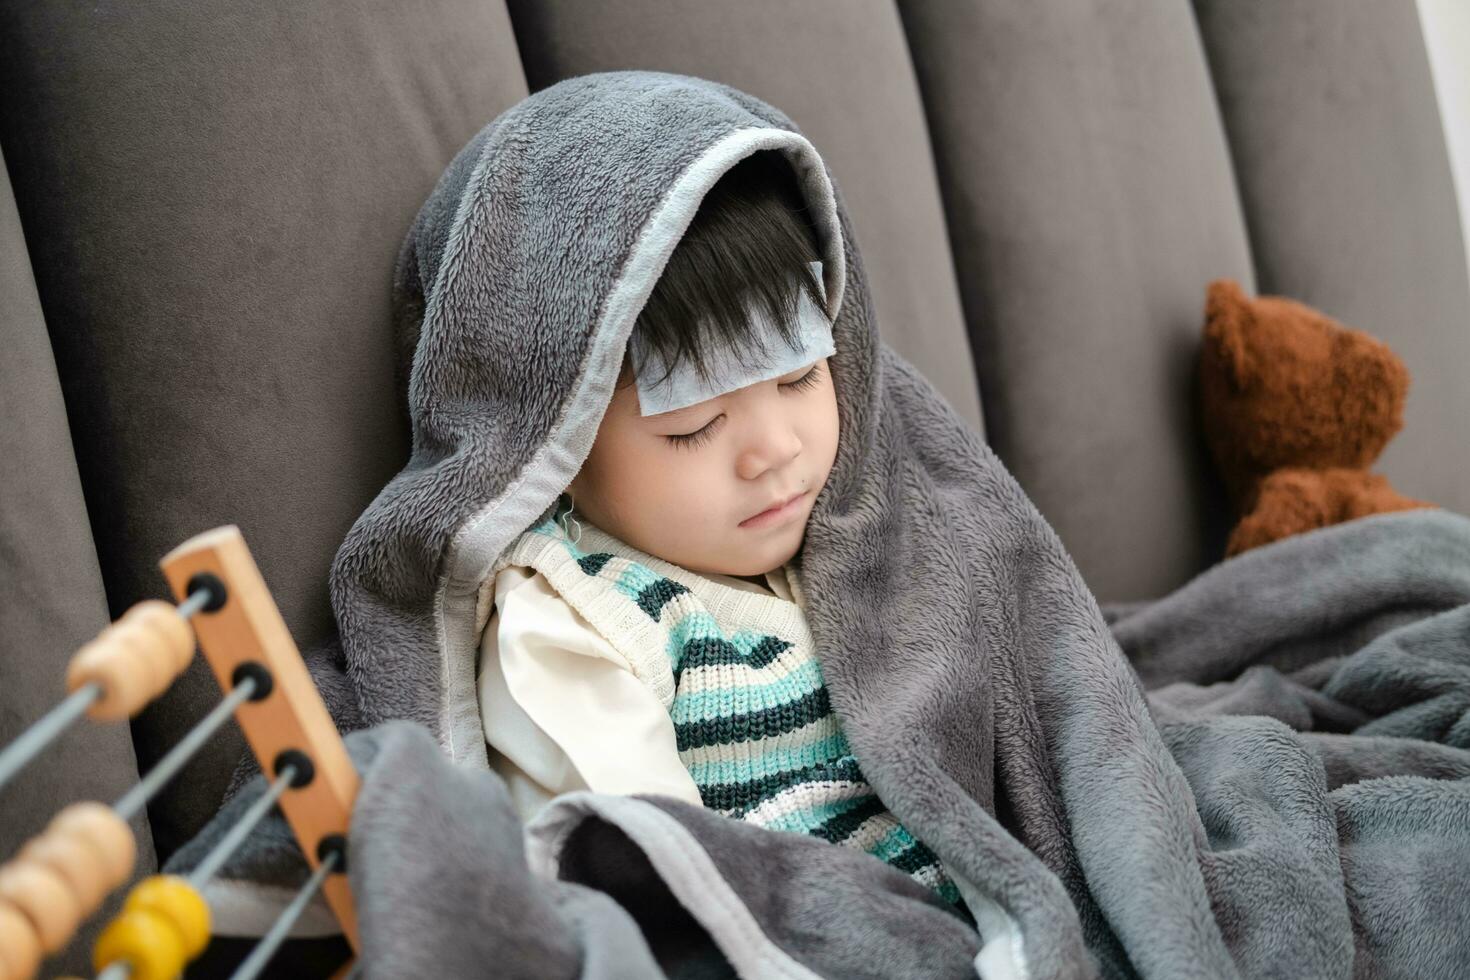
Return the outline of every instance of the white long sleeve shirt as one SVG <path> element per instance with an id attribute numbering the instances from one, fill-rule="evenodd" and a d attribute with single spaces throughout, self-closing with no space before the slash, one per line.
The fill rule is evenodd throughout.
<path id="1" fill-rule="evenodd" d="M 494 605 L 481 639 L 478 678 L 480 709 L 491 767 L 505 779 L 522 820 L 528 819 L 556 795 L 580 789 L 623 794 L 658 792 L 701 805 L 698 789 L 678 755 L 671 713 L 648 686 L 634 674 L 627 660 L 552 588 L 544 576 L 529 567 L 507 566 L 494 580 Z M 742 578 L 718 575 L 705 576 L 731 587 L 791 599 L 783 569 L 766 574 L 767 589 Z"/>

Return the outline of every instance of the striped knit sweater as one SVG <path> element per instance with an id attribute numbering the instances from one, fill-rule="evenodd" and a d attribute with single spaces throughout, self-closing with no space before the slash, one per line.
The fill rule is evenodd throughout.
<path id="1" fill-rule="evenodd" d="M 635 675 L 652 689 L 672 714 L 679 753 L 708 808 L 773 829 L 814 835 L 838 845 L 860 849 L 909 874 L 953 905 L 960 896 L 935 856 L 891 815 L 863 777 L 832 709 L 806 619 L 796 602 L 729 587 L 645 554 L 583 522 L 575 543 L 555 520 L 549 519 L 522 535 L 505 554 L 502 564 L 532 566 L 627 659 Z"/>

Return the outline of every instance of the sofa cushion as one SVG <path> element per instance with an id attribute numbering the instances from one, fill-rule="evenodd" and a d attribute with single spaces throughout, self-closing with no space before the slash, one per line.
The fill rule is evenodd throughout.
<path id="1" fill-rule="evenodd" d="M 66 412 L 5 166 L 0 160 L 0 333 L 7 341 L 0 364 L 0 461 L 0 583 L 0 637 L 0 747 L 6 746 L 65 695 L 64 676 L 70 656 L 108 624 L 108 609 L 67 424 Z M 138 779 L 132 739 L 127 725 L 81 723 L 71 728 L 0 791 L 0 858 L 12 855 L 65 804 L 80 799 L 113 800 Z M 119 892 L 48 972 L 86 969 L 90 944 L 121 899 Z M 156 866 L 145 814 L 132 821 L 140 841 L 136 875 L 150 873 Z"/>
<path id="2" fill-rule="evenodd" d="M 1250 282 L 1249 253 L 1208 73 L 1188 6 L 1144 0 L 1049 2 L 959 0 L 945 3 L 900 2 L 928 113 L 981 387 L 989 441 L 1063 540 L 1092 589 L 1106 600 L 1159 596 L 1221 556 L 1225 526 L 1224 502 L 1199 436 L 1193 378 L 1207 281 L 1222 275 Z"/>

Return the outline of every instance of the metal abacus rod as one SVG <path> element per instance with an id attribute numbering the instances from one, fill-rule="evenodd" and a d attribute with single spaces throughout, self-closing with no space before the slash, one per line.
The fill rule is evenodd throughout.
<path id="1" fill-rule="evenodd" d="M 246 812 L 188 876 L 189 883 L 196 888 L 202 888 L 214 875 L 224 863 L 243 843 L 250 832 L 271 810 L 284 792 L 293 786 L 298 775 L 298 768 L 294 765 L 286 765 L 278 775 L 267 792 L 254 802 Z"/>
<path id="2" fill-rule="evenodd" d="M 136 784 L 108 809 L 96 804 L 83 804 L 95 829 L 78 851 L 78 831 L 63 818 L 77 808 L 69 808 L 41 835 L 29 842 L 15 859 L 0 870 L 0 899 L 17 907 L 33 924 L 40 944 L 20 942 L 25 963 L 39 959 L 40 952 L 57 952 L 70 938 L 82 921 L 94 913 L 106 896 L 132 873 L 136 849 L 127 823 L 230 718 L 235 708 L 255 694 L 259 681 L 246 676 L 233 692 L 201 720 Z M 202 899 L 178 894 L 178 886 L 151 884 L 158 879 L 150 878 L 137 887 L 156 900 L 164 887 L 172 889 L 164 899 L 173 918 L 190 924 L 202 918 L 207 941 L 207 910 L 201 913 Z M 117 858 L 109 864 L 89 864 L 87 858 L 110 849 Z M 181 932 L 197 936 L 199 927 L 185 924 Z M 15 971 L 24 976 L 26 971 L 16 966 Z"/>
<path id="3" fill-rule="evenodd" d="M 126 820 L 177 766 L 170 766 L 123 812 L 95 803 L 76 803 L 58 814 L 44 832 L 26 844 L 12 861 L 0 868 L 0 979 L 32 976 L 43 954 L 59 951 L 112 890 L 124 883 L 132 872 L 137 848 Z M 118 720 L 134 715 L 164 690 L 191 662 L 195 646 L 190 617 L 224 599 L 222 584 L 202 578 L 179 607 L 154 599 L 137 604 L 73 655 L 66 674 L 71 694 L 4 751 L 3 775 L 8 780 L 85 713 L 97 720 Z M 203 734 L 206 739 L 218 723 Z"/>
<path id="4" fill-rule="evenodd" d="M 250 832 L 271 810 L 284 792 L 292 786 L 298 775 L 297 765 L 287 765 L 279 774 L 266 793 L 256 800 L 186 878 L 187 885 L 197 893 L 212 878 L 228 859 L 244 842 Z M 131 976 L 133 971 L 129 960 L 113 961 L 99 975 L 98 980 L 122 980 Z"/>
<path id="5" fill-rule="evenodd" d="M 280 945 L 287 938 L 290 928 L 300 917 L 311 899 L 323 885 L 327 878 L 340 864 L 340 852 L 334 852 L 325 859 L 284 910 L 248 956 L 231 976 L 231 980 L 253 980 L 265 967 Z"/>
<path id="6" fill-rule="evenodd" d="M 257 687 L 256 679 L 247 677 L 198 723 L 136 784 L 112 806 L 122 819 L 129 819 L 142 810 L 147 803 L 203 746 L 212 735 L 229 720 L 238 706 L 255 695 Z"/>
<path id="7" fill-rule="evenodd" d="M 25 731 L 0 753 L 0 789 L 56 739 L 80 719 L 107 691 L 103 681 L 88 679 L 74 687 L 70 695 Z M 141 603 L 82 650 L 112 640 L 113 657 L 129 648 L 135 632 L 157 630 L 156 613 L 146 613 L 152 618 L 145 621 L 136 612 L 145 606 Z M 212 594 L 207 587 L 202 587 L 178 606 L 170 609 L 184 623 L 211 601 Z M 170 674 L 155 694 L 159 693 L 180 674 L 193 655 L 193 635 L 173 631 L 169 639 L 188 644 L 178 669 Z M 127 715 L 136 714 L 151 698 L 129 704 Z M 166 607 L 167 603 L 155 603 L 156 607 Z"/>
<path id="8" fill-rule="evenodd" d="M 252 980 L 262 972 L 289 934 L 290 929 L 303 913 L 308 904 L 340 862 L 340 855 L 334 852 L 326 858 L 283 910 L 267 932 L 256 944 L 232 974 L 230 980 Z M 134 976 L 130 963 L 119 961 L 111 964 L 98 975 L 97 980 L 128 980 Z"/>
<path id="9" fill-rule="evenodd" d="M 263 767 L 277 778 L 187 878 L 161 874 L 140 882 L 128 895 L 122 912 L 100 936 L 93 957 L 103 976 L 150 980 L 173 977 L 209 943 L 210 911 L 199 891 L 278 802 L 315 872 L 248 959 L 258 973 L 317 890 L 323 891 L 351 946 L 357 947 L 355 911 L 344 874 L 348 823 L 358 784 L 357 774 L 237 528 L 226 526 L 188 540 L 159 563 L 176 594 L 185 597 L 178 607 L 152 599 L 139 604 L 74 655 L 66 677 L 71 694 L 0 755 L 0 775 L 12 776 L 84 713 L 99 719 L 126 718 L 166 689 L 191 660 L 196 635 L 226 697 L 111 808 L 95 803 L 75 804 L 65 809 L 0 872 L 0 980 L 22 980 L 33 975 L 43 953 L 57 952 L 105 897 L 131 875 L 137 849 L 126 820 L 140 810 L 233 714 Z"/>

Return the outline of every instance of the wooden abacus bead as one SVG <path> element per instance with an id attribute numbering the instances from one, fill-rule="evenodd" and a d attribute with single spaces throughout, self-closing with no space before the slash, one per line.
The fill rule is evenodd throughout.
<path id="1" fill-rule="evenodd" d="M 84 842 L 92 849 L 109 891 L 122 885 L 131 876 L 136 858 L 136 842 L 130 827 L 114 810 L 100 803 L 88 801 L 71 804 L 54 817 L 47 829 L 47 834 L 56 834 Z"/>
<path id="2" fill-rule="evenodd" d="M 4 980 L 30 980 L 40 965 L 43 953 L 40 938 L 30 920 L 18 907 L 6 901 L 0 900 L 0 977 Z"/>
<path id="3" fill-rule="evenodd" d="M 141 882 L 133 888 L 124 904 L 124 910 L 143 909 L 155 912 L 169 921 L 179 934 L 186 959 L 192 960 L 205 949 L 209 942 L 211 921 L 208 904 L 194 887 L 184 878 L 173 875 L 156 875 Z"/>
<path id="4" fill-rule="evenodd" d="M 135 621 L 141 630 L 149 635 L 167 651 L 172 674 L 176 676 L 186 668 L 193 658 L 195 647 L 194 633 L 188 622 L 180 616 L 175 606 L 162 600 L 144 600 L 132 607 L 123 617 L 124 621 Z"/>
<path id="5" fill-rule="evenodd" d="M 98 638 L 85 645 L 73 657 L 68 667 L 66 679 L 68 690 L 73 692 L 89 683 L 98 683 L 103 693 L 89 708 L 88 716 L 101 720 L 123 720 L 138 712 L 149 700 L 153 682 L 148 664 L 139 662 L 130 645 L 117 642 L 116 634 L 105 630 Z"/>
<path id="6" fill-rule="evenodd" d="M 174 668 L 174 653 L 150 630 L 135 621 L 127 625 L 126 632 L 118 638 L 131 647 L 132 655 L 145 669 L 149 679 L 147 700 L 151 701 L 164 692 L 177 676 L 177 672 Z"/>
<path id="7" fill-rule="evenodd" d="M 79 900 L 63 877 L 47 865 L 23 858 L 17 858 L 0 869 L 0 898 L 18 907 L 32 923 L 46 953 L 56 953 L 67 943 L 84 917 Z"/>
<path id="8" fill-rule="evenodd" d="M 182 972 L 187 961 L 184 953 L 183 938 L 172 922 L 156 911 L 146 908 L 126 909 L 103 930 L 94 946 L 93 965 L 99 973 L 113 963 L 124 962 L 130 967 L 130 980 L 172 980 Z"/>
<path id="9" fill-rule="evenodd" d="M 84 918 L 97 910 L 110 890 L 107 871 L 99 862 L 98 857 L 87 841 L 75 836 L 49 830 L 20 849 L 18 856 L 23 859 L 35 861 L 50 867 L 65 881 L 77 900 Z"/>
<path id="10" fill-rule="evenodd" d="M 126 614 L 112 626 L 118 645 L 129 650 L 132 658 L 145 665 L 150 678 L 150 698 L 166 689 L 178 673 L 173 668 L 176 654 L 168 647 L 167 640 L 160 637 L 147 621 Z"/>
<path id="11" fill-rule="evenodd" d="M 175 656 L 166 639 L 160 637 L 146 619 L 131 615 L 132 610 L 111 626 L 111 641 L 119 649 L 146 674 L 148 691 L 147 700 L 151 700 L 166 689 L 178 673 L 174 668 Z"/>

